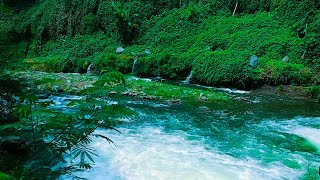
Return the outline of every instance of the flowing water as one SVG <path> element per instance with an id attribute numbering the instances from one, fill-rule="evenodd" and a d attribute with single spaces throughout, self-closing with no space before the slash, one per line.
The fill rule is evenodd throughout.
<path id="1" fill-rule="evenodd" d="M 132 70 L 132 74 L 135 74 L 137 71 L 137 64 L 138 58 L 135 58 L 133 63 Z"/>
<path id="2" fill-rule="evenodd" d="M 93 139 L 91 145 L 99 156 L 96 158 L 92 169 L 74 174 L 78 176 L 90 179 L 127 179 L 131 180 L 168 179 L 198 179 L 203 180 L 210 179 L 307 179 L 310 173 L 313 179 L 319 179 L 317 172 L 320 165 L 320 107 L 319 103 L 273 96 L 267 97 L 249 93 L 233 95 L 249 99 L 248 103 L 231 104 L 199 103 L 193 104 L 171 105 L 161 102 L 142 101 L 135 99 L 113 99 L 118 103 L 126 106 L 138 113 L 134 117 L 123 119 L 123 124 L 116 127 L 122 133 L 101 129 L 97 130 L 97 133 L 107 136 L 115 142 L 117 146 L 112 146 L 103 139 Z M 72 179 L 68 176 L 64 176 L 60 179 Z M 80 97 L 69 98 L 68 99 L 79 99 Z"/>
<path id="3" fill-rule="evenodd" d="M 187 77 L 183 82 L 185 84 L 189 84 L 193 74 L 193 71 L 191 71 L 189 75 Z"/>

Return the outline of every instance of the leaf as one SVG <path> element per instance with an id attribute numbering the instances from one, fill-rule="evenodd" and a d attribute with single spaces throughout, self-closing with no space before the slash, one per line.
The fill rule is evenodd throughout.
<path id="1" fill-rule="evenodd" d="M 0 170 L 0 180 L 2 180 L 9 179 L 9 175 L 6 174 L 1 172 Z"/>
<path id="2" fill-rule="evenodd" d="M 90 154 L 87 152 L 85 152 L 86 156 L 94 163 L 94 161 Z"/>
<path id="3" fill-rule="evenodd" d="M 85 152 L 83 151 L 81 151 L 80 156 L 80 162 L 83 163 L 84 163 L 85 156 Z"/>
<path id="4" fill-rule="evenodd" d="M 111 143 L 116 146 L 116 144 L 109 138 L 103 135 L 98 134 L 94 134 L 94 136 L 102 138 L 108 141 L 108 142 L 111 146 Z"/>

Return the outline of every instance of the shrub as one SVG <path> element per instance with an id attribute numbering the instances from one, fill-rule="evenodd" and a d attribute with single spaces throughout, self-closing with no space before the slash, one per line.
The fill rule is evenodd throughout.
<path id="1" fill-rule="evenodd" d="M 100 73 L 102 71 L 110 72 L 113 71 L 118 71 L 122 73 L 130 73 L 132 68 L 133 61 L 134 61 L 133 57 L 125 55 L 116 55 L 112 53 L 101 53 L 96 57 L 92 63 L 96 69 L 96 73 Z"/>
<path id="2" fill-rule="evenodd" d="M 198 56 L 193 64 L 193 79 L 203 84 L 207 84 L 216 86 L 233 87 L 248 89 L 252 89 L 258 82 L 258 74 L 253 68 L 249 66 L 248 61 L 249 57 L 245 57 L 249 55 L 249 52 L 246 56 L 245 52 L 241 54 L 230 51 L 218 51 L 214 52 L 207 52 L 200 56 Z"/>
<path id="3" fill-rule="evenodd" d="M 277 61 L 269 60 L 262 65 L 261 70 L 260 77 L 264 83 L 272 85 L 287 84 L 301 85 L 305 85 L 311 82 L 312 76 L 313 75 L 311 69 L 301 64 L 297 64 L 287 63 L 281 61 Z"/>

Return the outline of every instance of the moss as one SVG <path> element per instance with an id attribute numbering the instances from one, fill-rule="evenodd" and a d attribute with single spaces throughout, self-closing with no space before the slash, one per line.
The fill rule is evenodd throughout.
<path id="1" fill-rule="evenodd" d="M 281 61 L 265 60 L 267 61 L 263 62 L 260 68 L 261 72 L 260 71 L 260 76 L 264 83 L 272 85 L 286 84 L 299 85 L 305 85 L 309 83 L 311 81 L 313 73 L 312 73 L 311 69 L 301 64 L 286 63 Z"/>
<path id="2" fill-rule="evenodd" d="M 224 102 L 232 101 L 231 100 L 225 93 L 214 92 L 213 90 L 203 90 L 195 89 L 178 85 L 174 85 L 157 82 L 147 82 L 143 80 L 130 80 L 132 81 L 128 81 L 128 88 L 133 90 L 136 92 L 141 93 L 145 93 L 146 95 L 150 95 L 164 98 L 165 99 L 174 99 L 189 100 L 194 101 L 199 99 L 201 93 L 202 94 L 209 99 L 207 100 L 209 101 Z"/>
<path id="3" fill-rule="evenodd" d="M 320 100 L 320 86 L 312 86 L 308 88 L 307 91 L 311 96 L 313 98 Z"/>
<path id="4" fill-rule="evenodd" d="M 98 74 L 103 71 L 105 72 L 118 71 L 124 73 L 124 74 L 131 73 L 132 66 L 133 62 L 134 61 L 133 56 L 127 55 L 118 55 L 111 53 L 101 53 L 92 61 L 92 65 L 93 63 L 95 73 Z"/>
<path id="5" fill-rule="evenodd" d="M 225 50 L 226 51 L 222 51 L 208 52 L 201 56 L 197 57 L 193 65 L 193 79 L 201 83 L 213 85 L 215 86 L 234 87 L 250 89 L 256 85 L 253 83 L 257 83 L 258 78 L 258 74 L 253 68 L 249 66 L 246 60 L 249 57 L 246 57 L 245 53 L 241 54 L 235 54 L 234 52 Z"/>

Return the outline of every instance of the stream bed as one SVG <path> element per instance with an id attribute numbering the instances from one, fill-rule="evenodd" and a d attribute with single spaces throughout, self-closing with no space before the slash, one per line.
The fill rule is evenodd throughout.
<path id="1" fill-rule="evenodd" d="M 115 142 L 117 146 L 112 146 L 103 139 L 94 138 L 90 146 L 95 149 L 99 157 L 95 157 L 95 163 L 92 169 L 73 174 L 84 178 L 97 180 L 114 179 L 146 180 L 153 179 L 252 179 L 307 179 L 310 175 L 313 180 L 319 178 L 317 171 L 320 165 L 320 107 L 319 103 L 298 99 L 283 98 L 279 96 L 260 96 L 256 94 L 246 93 L 231 95 L 248 99 L 247 103 L 237 104 L 220 104 L 200 102 L 196 104 L 169 105 L 159 101 L 145 101 L 132 98 L 114 98 L 111 102 L 123 105 L 135 111 L 137 115 L 121 120 L 125 122 L 116 127 L 121 133 L 109 130 L 99 129 L 96 133 L 107 136 Z M 68 96 L 64 97 L 52 96 L 51 99 L 62 105 L 71 100 L 82 98 Z M 64 175 L 60 179 L 72 179 L 72 176 Z"/>

